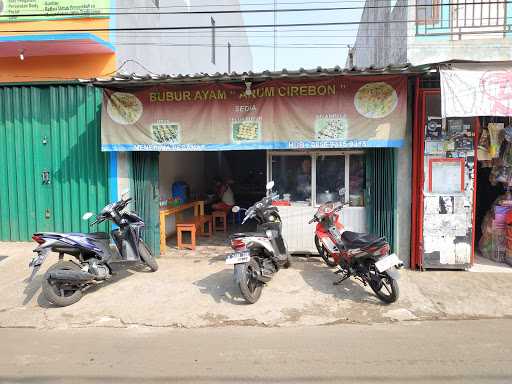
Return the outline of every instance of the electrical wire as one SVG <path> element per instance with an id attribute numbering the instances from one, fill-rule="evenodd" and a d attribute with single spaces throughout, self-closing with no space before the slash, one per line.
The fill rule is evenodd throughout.
<path id="1" fill-rule="evenodd" d="M 334 33 L 328 34 L 311 34 L 303 35 L 288 34 L 295 31 L 287 31 L 287 34 L 278 34 L 280 39 L 307 38 L 334 38 L 338 37 L 353 38 L 357 37 L 364 38 L 405 38 L 410 36 L 406 34 L 367 34 L 338 34 Z M 124 38 L 155 37 L 164 37 L 174 39 L 203 39 L 210 38 L 212 35 L 199 35 L 177 34 L 170 32 L 163 31 L 158 33 L 149 31 L 149 33 L 132 34 L 126 33 L 128 34 L 120 33 L 116 35 L 118 39 Z M 498 30 L 454 32 L 442 32 L 442 36 L 447 36 L 471 34 L 485 35 L 488 34 L 503 34 L 504 30 Z M 248 35 L 242 34 L 237 35 L 218 35 L 218 37 L 223 37 L 231 39 L 237 39 L 246 40 Z M 260 39 L 273 39 L 273 32 L 270 34 L 254 36 Z M 351 30 L 340 30 L 339 32 L 348 32 Z M 335 30 L 328 30 L 332 32 L 338 32 Z M 429 36 L 427 35 L 421 34 L 420 36 Z"/>
<path id="2" fill-rule="evenodd" d="M 101 7 L 94 7 L 98 10 L 120 10 L 143 9 L 189 9 L 206 8 L 219 7 L 223 8 L 232 7 L 242 7 L 239 1 L 235 3 L 228 3 L 202 4 L 178 5 L 161 5 L 157 7 L 154 5 L 122 7 L 117 6 Z M 294 5 L 330 4 L 339 4 L 341 1 L 332 0 L 320 1 L 302 1 L 280 2 L 280 4 L 285 6 Z M 257 2 L 255 3 L 249 3 L 243 4 L 244 7 L 257 6 L 273 6 L 273 2 Z M 343 3 L 364 4 L 366 0 L 344 0 Z"/>
<path id="3" fill-rule="evenodd" d="M 211 44 L 191 43 L 157 43 L 146 41 L 139 42 L 120 42 L 115 45 L 122 46 L 135 46 L 158 47 L 202 47 L 211 48 Z M 289 43 L 287 44 L 279 44 L 275 46 L 278 48 L 303 49 L 325 48 L 348 49 L 347 44 L 345 43 Z M 234 44 L 231 42 L 231 48 L 273 48 L 275 44 Z M 494 44 L 483 44 L 479 41 L 478 49 L 489 49 L 502 48 L 502 45 L 498 43 Z M 96 46 L 97 42 L 74 42 L 72 46 Z M 380 47 L 369 45 L 358 45 L 351 48 L 358 49 L 372 49 L 383 48 Z M 475 45 L 467 44 L 457 44 L 457 46 L 466 48 L 475 47 Z M 435 49 L 452 49 L 452 46 L 436 46 Z M 423 44 L 408 44 L 409 47 L 425 47 Z M 217 48 L 227 48 L 228 44 L 217 44 Z M 30 57 L 30 51 L 25 50 L 25 57 Z"/>
<path id="4" fill-rule="evenodd" d="M 216 14 L 234 14 L 257 13 L 274 13 L 317 12 L 328 12 L 371 9 L 421 8 L 435 8 L 435 5 L 397 4 L 393 6 L 389 5 L 368 5 L 353 7 L 317 7 L 295 8 L 255 9 L 219 10 L 180 11 L 161 11 L 161 10 L 145 12 L 65 12 L 32 13 L 20 14 L 6 14 L 0 15 L 0 19 L 5 18 L 47 17 L 59 17 L 80 16 L 85 18 L 96 16 L 101 16 L 140 15 L 193 15 Z M 506 0 L 496 0 L 494 1 L 484 1 L 469 3 L 453 2 L 441 4 L 444 6 L 491 5 L 507 4 Z M 496 18 L 492 18 L 493 20 L 498 18 L 498 13 Z"/>
<path id="5" fill-rule="evenodd" d="M 13 30 L 0 30 L 0 33 L 34 33 L 57 32 L 98 32 L 141 31 L 168 31 L 191 30 L 208 30 L 212 28 L 211 25 L 200 25 L 196 26 L 177 26 L 155 27 L 134 27 L 112 28 L 80 28 L 58 29 L 33 29 L 27 30 L 23 29 Z M 242 29 L 265 28 L 273 28 L 275 27 L 284 28 L 326 26 L 358 25 L 395 24 L 401 24 L 416 23 L 418 20 L 383 20 L 381 21 L 356 21 L 334 22 L 304 23 L 268 24 L 227 25 L 216 25 L 214 29 L 227 29 L 238 28 Z M 462 27 L 465 28 L 479 28 L 488 26 L 475 26 L 473 27 Z M 468 20 L 481 20 L 481 18 L 476 19 L 465 19 Z M 437 20 L 441 23 L 448 20 Z"/>
<path id="6" fill-rule="evenodd" d="M 94 7 L 98 10 L 102 10 L 147 9 L 186 9 L 219 7 L 223 8 L 230 7 L 242 7 L 241 2 L 223 4 L 218 2 L 214 4 L 201 4 L 179 5 L 163 5 L 157 6 L 153 5 L 141 6 L 119 7 L 118 6 L 102 7 Z M 288 6 L 289 5 L 300 5 L 323 4 L 339 4 L 340 0 L 328 0 L 326 1 L 302 1 L 282 2 L 278 2 L 282 5 Z M 251 6 L 273 6 L 273 2 L 258 2 L 256 3 L 249 3 L 243 4 L 244 7 Z M 365 0 L 344 0 L 343 3 L 365 4 Z"/>

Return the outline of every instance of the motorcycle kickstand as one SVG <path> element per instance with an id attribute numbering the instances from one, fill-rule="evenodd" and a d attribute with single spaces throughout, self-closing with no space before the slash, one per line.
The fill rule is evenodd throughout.
<path id="1" fill-rule="evenodd" d="M 349 273 L 345 273 L 343 277 L 340 279 L 334 282 L 333 281 L 333 285 L 340 285 L 342 283 L 352 275 Z M 338 272 L 341 273 L 341 272 L 342 271 Z"/>

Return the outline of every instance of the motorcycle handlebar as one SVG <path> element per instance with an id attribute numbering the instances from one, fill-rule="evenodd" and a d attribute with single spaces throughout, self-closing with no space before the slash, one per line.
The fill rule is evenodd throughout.
<path id="1" fill-rule="evenodd" d="M 120 211 L 125 208 L 128 204 L 130 202 L 134 199 L 130 197 L 125 200 L 124 199 L 119 201 L 115 203 L 114 204 L 111 209 L 113 213 L 113 211 Z M 93 226 L 101 223 L 108 219 L 107 217 L 103 216 L 97 216 L 95 220 L 91 223 L 90 222 L 89 226 Z M 109 215 L 112 216 L 112 215 L 113 214 Z"/>
<path id="2" fill-rule="evenodd" d="M 98 218 L 97 216 L 96 220 L 91 223 L 90 224 L 91 227 L 98 224 L 103 223 L 101 222 L 105 221 L 105 218 Z"/>

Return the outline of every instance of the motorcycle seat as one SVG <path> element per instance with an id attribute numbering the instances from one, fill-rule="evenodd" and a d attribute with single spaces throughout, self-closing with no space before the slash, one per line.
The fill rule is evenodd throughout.
<path id="1" fill-rule="evenodd" d="M 230 238 L 232 239 L 248 237 L 266 237 L 266 235 L 264 233 L 260 232 L 247 232 L 243 233 L 236 233 L 231 235 Z"/>
<path id="2" fill-rule="evenodd" d="M 109 234 L 105 232 L 98 232 L 83 234 L 85 233 L 68 233 L 46 232 L 40 232 L 42 233 L 38 233 L 35 235 L 40 235 L 52 237 L 67 237 L 71 236 L 88 237 L 93 239 L 102 240 L 106 240 L 110 239 Z"/>
<path id="3" fill-rule="evenodd" d="M 340 235 L 344 245 L 349 249 L 366 248 L 377 243 L 381 242 L 385 242 L 385 237 L 380 237 L 376 235 L 364 233 L 360 233 L 348 231 L 345 231 Z"/>

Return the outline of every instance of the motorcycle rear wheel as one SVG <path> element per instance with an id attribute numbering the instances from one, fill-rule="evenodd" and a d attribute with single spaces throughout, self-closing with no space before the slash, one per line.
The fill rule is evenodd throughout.
<path id="1" fill-rule="evenodd" d="M 81 268 L 75 263 L 68 261 L 61 261 L 51 266 L 47 271 L 42 282 L 42 290 L 45 297 L 48 301 L 58 306 L 63 307 L 71 305 L 79 301 L 83 295 L 81 288 L 77 286 L 75 287 L 52 281 L 52 282 L 48 280 L 48 272 L 59 270 L 68 270 L 81 271 Z"/>
<path id="2" fill-rule="evenodd" d="M 157 262 L 148 246 L 143 242 L 145 241 L 140 240 L 139 245 L 139 253 L 143 262 L 149 267 L 152 272 L 156 272 L 157 271 L 159 267 Z"/>
<path id="3" fill-rule="evenodd" d="M 399 291 L 398 282 L 394 279 L 384 272 L 381 276 L 380 280 L 371 280 L 369 285 L 379 299 L 384 302 L 388 304 L 394 303 L 398 300 L 399 296 Z"/>
<path id="4" fill-rule="evenodd" d="M 335 267 L 337 264 L 334 260 L 332 256 L 326 251 L 321 243 L 319 238 L 315 234 L 315 239 L 314 239 L 316 247 L 319 253 L 319 254 L 326 264 L 330 267 Z"/>
<path id="5" fill-rule="evenodd" d="M 261 295 L 263 284 L 252 275 L 260 274 L 260 268 L 257 262 L 254 258 L 251 258 L 249 262 L 242 264 L 235 265 L 236 272 L 239 277 L 239 287 L 243 297 L 248 303 L 252 304 L 256 303 L 259 299 Z"/>

